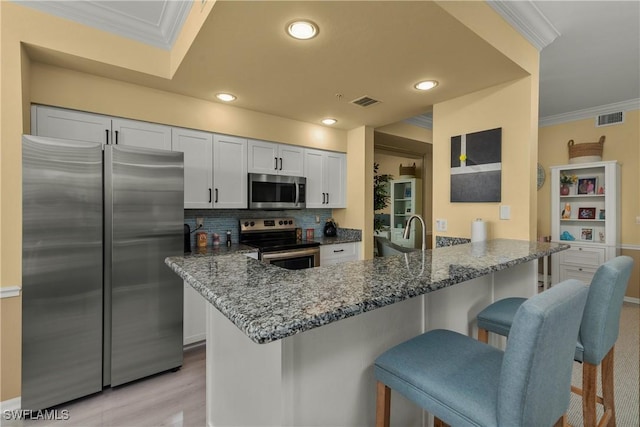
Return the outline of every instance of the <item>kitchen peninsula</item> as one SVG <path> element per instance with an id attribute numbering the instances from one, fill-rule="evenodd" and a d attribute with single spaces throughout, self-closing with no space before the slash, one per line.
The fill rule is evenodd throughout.
<path id="1" fill-rule="evenodd" d="M 199 255 L 167 258 L 166 263 L 209 302 L 207 309 L 207 420 L 208 426 L 292 425 L 355 426 L 373 425 L 375 420 L 375 384 L 372 367 L 375 357 L 390 347 L 427 330 L 444 328 L 470 335 L 477 333 L 474 321 L 477 313 L 493 301 L 509 296 L 532 296 L 537 290 L 537 259 L 566 249 L 569 245 L 499 239 L 486 242 L 465 244 L 387 257 L 302 270 L 287 270 L 260 262 L 241 253 L 217 256 Z M 394 393 L 391 418 L 399 425 L 423 425 L 423 412 Z"/>

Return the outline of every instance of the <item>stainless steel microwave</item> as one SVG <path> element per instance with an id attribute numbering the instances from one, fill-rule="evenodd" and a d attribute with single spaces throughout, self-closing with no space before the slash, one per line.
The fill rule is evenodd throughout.
<path id="1" fill-rule="evenodd" d="M 290 209 L 302 209 L 306 207 L 306 177 L 301 177 L 250 173 L 248 177 L 248 201 L 249 209 L 275 210 Z"/>

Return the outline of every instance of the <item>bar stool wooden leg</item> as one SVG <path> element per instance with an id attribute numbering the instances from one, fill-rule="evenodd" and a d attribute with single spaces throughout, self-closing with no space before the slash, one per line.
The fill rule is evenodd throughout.
<path id="1" fill-rule="evenodd" d="M 379 380 L 377 383 L 377 391 L 376 414 L 376 427 L 390 427 L 390 409 L 391 389 L 381 382 Z"/>
<path id="2" fill-rule="evenodd" d="M 596 413 L 597 385 L 597 366 L 584 361 L 583 365 L 582 388 L 582 397 L 583 417 L 584 427 L 596 427 L 597 423 Z"/>
<path id="3" fill-rule="evenodd" d="M 482 328 L 478 328 L 478 341 L 485 343 L 488 343 L 488 332 L 487 330 Z"/>
<path id="4" fill-rule="evenodd" d="M 611 349 L 601 362 L 601 371 L 603 399 L 603 403 L 605 412 L 601 424 L 611 427 L 616 427 L 615 407 L 614 396 L 614 351 L 615 345 Z"/>
<path id="5" fill-rule="evenodd" d="M 434 427 L 451 427 L 451 426 L 445 423 L 441 420 L 438 418 L 434 416 Z"/>
<path id="6" fill-rule="evenodd" d="M 553 427 L 571 427 L 569 423 L 568 422 L 568 418 L 566 414 L 565 413 L 562 417 L 557 420 Z"/>

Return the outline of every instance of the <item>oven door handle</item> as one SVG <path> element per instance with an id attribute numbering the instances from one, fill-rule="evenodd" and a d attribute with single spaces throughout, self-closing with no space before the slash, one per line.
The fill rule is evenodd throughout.
<path id="1" fill-rule="evenodd" d="M 319 266 L 320 251 L 318 247 L 312 247 L 310 248 L 296 249 L 274 252 L 260 253 L 260 260 L 267 263 L 271 263 L 272 260 L 278 260 L 296 257 L 310 256 L 314 256 L 314 262 L 315 266 Z"/>

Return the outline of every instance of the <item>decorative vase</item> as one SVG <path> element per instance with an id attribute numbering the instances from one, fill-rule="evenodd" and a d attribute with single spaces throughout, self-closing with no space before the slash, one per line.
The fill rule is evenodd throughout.
<path id="1" fill-rule="evenodd" d="M 570 189 L 568 185 L 566 184 L 562 184 L 560 190 L 560 194 L 564 196 L 569 195 L 570 191 Z"/>

